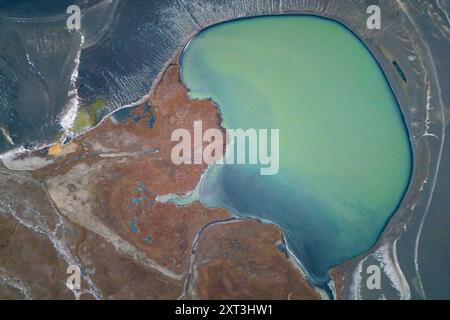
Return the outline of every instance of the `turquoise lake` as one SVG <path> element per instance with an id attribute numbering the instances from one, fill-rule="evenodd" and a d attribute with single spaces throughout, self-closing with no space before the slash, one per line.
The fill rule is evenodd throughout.
<path id="1" fill-rule="evenodd" d="M 280 129 L 280 168 L 277 175 L 261 176 L 258 165 L 213 165 L 208 171 L 200 188 L 200 198 L 207 207 L 225 207 L 238 216 L 256 217 L 276 223 L 284 231 L 288 246 L 299 259 L 316 284 L 325 284 L 331 268 L 371 248 L 401 201 L 409 182 L 412 164 L 410 140 L 400 109 L 391 88 L 377 62 L 363 43 L 349 30 L 337 22 L 313 16 L 289 15 L 241 19 L 209 27 L 195 36 L 186 48 L 181 59 L 183 81 L 189 90 L 191 98 L 210 98 L 219 106 L 226 128 Z"/>

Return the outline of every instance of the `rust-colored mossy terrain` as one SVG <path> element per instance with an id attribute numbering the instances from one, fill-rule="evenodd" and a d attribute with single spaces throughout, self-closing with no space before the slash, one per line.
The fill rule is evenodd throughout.
<path id="1" fill-rule="evenodd" d="M 104 119 L 100 124 L 66 144 L 22 154 L 5 161 L 6 168 L 1 168 L 2 208 L 9 208 L 0 212 L 0 299 L 179 299 L 320 299 L 318 292 L 308 284 L 297 265 L 280 248 L 284 236 L 276 226 L 249 219 L 237 219 L 224 209 L 207 209 L 199 201 L 185 207 L 159 201 L 158 196 L 173 194 L 184 194 L 195 189 L 207 165 L 175 165 L 171 160 L 171 151 L 176 142 L 171 142 L 171 134 L 177 127 L 193 131 L 193 121 L 203 120 L 203 129 L 216 128 L 223 130 L 218 109 L 209 100 L 190 100 L 179 76 L 179 67 L 177 57 L 167 67 L 143 104 L 130 110 L 126 117 L 121 119 L 114 115 Z M 69 265 L 78 265 L 81 270 L 81 290 L 69 289 L 66 284 L 67 276 L 66 270 Z"/>

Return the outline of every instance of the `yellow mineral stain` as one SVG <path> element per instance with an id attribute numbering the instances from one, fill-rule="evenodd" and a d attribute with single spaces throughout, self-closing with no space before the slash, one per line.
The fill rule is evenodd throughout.
<path id="1" fill-rule="evenodd" d="M 48 155 L 53 156 L 64 155 L 72 153 L 76 151 L 77 149 L 77 145 L 74 143 L 70 142 L 70 143 L 63 145 L 59 143 L 56 143 L 51 146 L 48 150 Z"/>

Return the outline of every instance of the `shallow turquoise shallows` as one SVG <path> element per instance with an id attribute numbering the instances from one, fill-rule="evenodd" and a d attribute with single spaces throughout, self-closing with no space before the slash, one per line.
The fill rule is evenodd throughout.
<path id="1" fill-rule="evenodd" d="M 412 163 L 410 141 L 401 112 L 391 89 L 375 59 L 361 41 L 349 30 L 337 22 L 313 16 L 271 16 L 237 20 L 217 25 L 203 30 L 188 45 L 182 57 L 182 79 L 189 89 L 191 98 L 211 98 L 220 107 L 226 128 L 276 128 L 280 130 L 280 169 L 277 175 L 261 177 L 258 165 L 216 165 L 210 168 L 200 188 L 200 198 L 208 207 L 226 207 L 238 216 L 251 216 L 277 223 L 285 233 L 288 245 L 317 284 L 324 284 L 332 267 L 368 250 L 375 242 L 402 199 L 409 181 Z"/>

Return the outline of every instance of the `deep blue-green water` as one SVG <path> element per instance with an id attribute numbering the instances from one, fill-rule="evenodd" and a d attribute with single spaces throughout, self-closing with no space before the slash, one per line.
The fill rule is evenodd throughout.
<path id="1" fill-rule="evenodd" d="M 312 16 L 273 16 L 243 19 L 213 26 L 199 33 L 188 45 L 182 57 L 182 79 L 189 89 L 191 98 L 213 98 L 222 112 L 225 128 L 280 129 L 280 169 L 277 175 L 261 176 L 258 165 L 216 165 L 210 168 L 200 188 L 200 199 L 209 207 L 224 207 L 241 216 L 253 216 L 275 222 L 284 230 L 288 244 L 317 284 L 326 282 L 330 268 L 366 251 L 373 245 L 401 200 L 409 182 L 412 161 L 409 137 L 399 106 L 381 69 L 367 48 L 353 33 L 337 22 Z"/>

